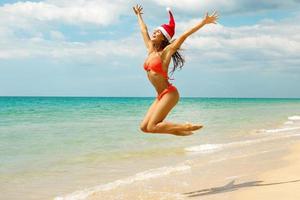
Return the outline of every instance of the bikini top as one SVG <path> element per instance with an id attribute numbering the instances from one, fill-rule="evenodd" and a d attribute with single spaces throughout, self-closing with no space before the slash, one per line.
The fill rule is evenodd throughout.
<path id="1" fill-rule="evenodd" d="M 157 73 L 159 73 L 164 77 L 167 79 L 174 80 L 170 78 L 169 78 L 166 71 L 163 70 L 162 65 L 162 60 L 160 56 L 158 56 L 153 59 L 151 59 L 151 62 L 147 64 L 146 65 L 146 61 L 144 64 L 144 68 L 146 71 L 151 70 Z"/>

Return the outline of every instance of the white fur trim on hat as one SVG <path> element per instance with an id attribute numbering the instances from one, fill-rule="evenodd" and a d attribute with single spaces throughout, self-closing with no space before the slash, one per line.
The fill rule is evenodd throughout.
<path id="1" fill-rule="evenodd" d="M 171 37 L 168 33 L 164 28 L 160 26 L 161 27 L 157 27 L 156 30 L 160 30 L 163 34 L 168 40 L 169 42 L 171 39 Z"/>

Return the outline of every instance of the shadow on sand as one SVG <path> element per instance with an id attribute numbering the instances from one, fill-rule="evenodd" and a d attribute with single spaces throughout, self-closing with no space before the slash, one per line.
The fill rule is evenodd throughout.
<path id="1" fill-rule="evenodd" d="M 184 193 L 181 194 L 188 196 L 186 197 L 194 197 L 208 195 L 214 194 L 221 193 L 229 192 L 237 190 L 241 188 L 250 187 L 266 186 L 282 184 L 297 182 L 299 182 L 300 180 L 300 179 L 296 180 L 282 182 L 266 183 L 263 183 L 263 181 L 251 181 L 237 184 L 233 183 L 236 181 L 234 180 L 223 186 L 210 188 L 205 189 Z"/>

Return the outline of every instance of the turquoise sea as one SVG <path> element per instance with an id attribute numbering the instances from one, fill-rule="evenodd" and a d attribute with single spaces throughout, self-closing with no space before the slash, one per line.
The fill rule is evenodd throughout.
<path id="1" fill-rule="evenodd" d="M 300 139 L 300 99 L 242 98 L 182 98 L 166 119 L 169 121 L 181 123 L 188 121 L 203 124 L 204 128 L 191 136 L 183 137 L 164 134 L 144 134 L 139 129 L 139 125 L 154 98 L 150 97 L 141 98 L 127 97 L 0 97 L 0 188 L 1 194 L 0 199 L 7 200 L 24 199 L 28 200 L 55 199 L 85 199 L 95 191 L 106 191 L 124 184 L 130 184 L 137 181 L 162 175 L 166 175 L 171 171 L 184 169 L 179 163 L 195 159 L 201 159 L 204 164 L 226 152 L 229 156 L 237 153 L 237 149 L 254 146 L 251 151 L 267 150 L 261 145 L 276 141 L 295 140 Z"/>

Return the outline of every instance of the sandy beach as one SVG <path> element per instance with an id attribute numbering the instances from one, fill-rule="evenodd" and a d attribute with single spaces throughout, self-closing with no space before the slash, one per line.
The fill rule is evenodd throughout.
<path id="1" fill-rule="evenodd" d="M 171 177 L 145 181 L 141 184 L 133 184 L 129 187 L 122 187 L 114 191 L 115 197 L 110 199 L 141 199 L 145 200 L 156 199 L 165 199 L 169 200 L 178 199 L 224 200 L 251 200 L 255 199 L 270 200 L 296 200 L 300 199 L 300 161 L 299 157 L 300 153 L 300 142 L 292 144 L 289 149 L 282 150 L 271 154 L 267 152 L 265 155 L 256 155 L 244 157 L 237 157 L 218 167 L 218 162 L 211 165 L 215 172 L 206 173 L 199 166 L 188 172 L 184 173 L 173 173 Z M 105 193 L 99 194 L 95 193 L 89 196 L 88 200 L 98 200 L 105 199 L 111 195 L 111 192 Z M 264 156 L 266 161 L 262 162 Z M 150 189 L 153 192 L 149 193 Z"/>
<path id="2" fill-rule="evenodd" d="M 286 162 L 286 166 L 266 172 L 258 176 L 256 180 L 240 184 L 236 184 L 231 186 L 233 188 L 237 188 L 241 189 L 234 194 L 234 199 L 241 200 L 239 199 L 248 200 L 258 199 L 271 200 L 296 200 L 300 199 L 300 143 L 295 143 L 291 148 L 289 154 L 282 159 L 282 162 Z"/>

